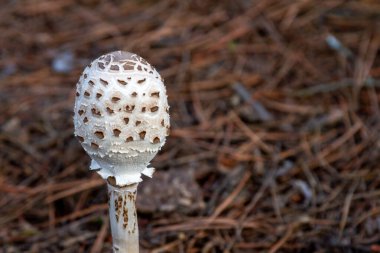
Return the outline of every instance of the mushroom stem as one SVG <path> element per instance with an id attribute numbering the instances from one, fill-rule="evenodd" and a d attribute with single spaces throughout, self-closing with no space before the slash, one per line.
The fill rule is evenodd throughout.
<path id="1" fill-rule="evenodd" d="M 135 205 L 136 199 L 137 187 L 138 183 L 121 187 L 108 183 L 109 205 L 109 210 L 111 229 L 113 240 L 113 253 L 139 253 L 139 242 L 138 223 L 136 209 Z"/>

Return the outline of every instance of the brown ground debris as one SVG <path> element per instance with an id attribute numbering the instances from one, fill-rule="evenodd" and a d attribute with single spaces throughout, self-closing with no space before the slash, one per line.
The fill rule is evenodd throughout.
<path id="1" fill-rule="evenodd" d="M 380 38 L 380 3 L 376 0 L 320 0 L 192 1 L 135 1 L 65 0 L 49 1 L 3 0 L 0 6 L 0 252 L 111 252 L 112 244 L 108 223 L 107 189 L 104 182 L 96 173 L 88 171 L 89 159 L 73 135 L 73 103 L 75 96 L 75 86 L 84 67 L 100 55 L 115 50 L 124 50 L 139 54 L 157 68 L 165 80 L 169 98 L 172 129 L 166 144 L 152 164 L 161 174 L 156 178 L 145 180 L 138 193 L 140 242 L 142 252 L 188 252 L 192 253 L 245 252 L 380 252 L 380 142 L 378 137 L 380 128 L 380 59 L 378 53 Z M 154 180 L 161 180 L 170 185 L 166 188 Z"/>

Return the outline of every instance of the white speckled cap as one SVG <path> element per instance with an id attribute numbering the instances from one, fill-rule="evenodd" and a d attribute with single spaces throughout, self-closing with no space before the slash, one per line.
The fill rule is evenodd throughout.
<path id="1" fill-rule="evenodd" d="M 164 144 L 170 126 L 169 115 L 169 109 L 165 87 L 162 79 L 156 70 L 142 58 L 135 54 L 121 51 L 117 51 L 99 57 L 86 67 L 77 85 L 74 113 L 75 136 L 80 140 L 82 146 L 92 159 L 91 169 L 96 169 L 103 178 L 114 177 L 117 185 L 126 185 L 141 182 L 141 173 L 151 176 L 153 172 L 153 168 L 147 168 L 149 163 Z"/>

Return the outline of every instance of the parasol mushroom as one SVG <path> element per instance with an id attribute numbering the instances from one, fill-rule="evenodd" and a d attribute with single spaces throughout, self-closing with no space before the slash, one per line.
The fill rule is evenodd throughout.
<path id="1" fill-rule="evenodd" d="M 125 252 L 134 253 L 139 251 L 137 218 L 135 204 L 137 186 L 141 180 L 141 174 L 151 177 L 155 169 L 148 167 L 150 162 L 164 144 L 170 124 L 169 119 L 169 109 L 165 87 L 162 79 L 158 73 L 147 61 L 135 54 L 121 51 L 116 51 L 100 57 L 87 66 L 81 76 L 77 85 L 74 113 L 75 136 L 79 139 L 83 148 L 92 159 L 90 169 L 95 171 L 108 182 L 108 186 L 110 219 L 114 252 L 121 253 Z"/>

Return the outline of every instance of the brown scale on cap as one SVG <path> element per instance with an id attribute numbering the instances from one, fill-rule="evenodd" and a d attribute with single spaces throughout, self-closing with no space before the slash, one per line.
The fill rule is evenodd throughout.
<path id="1" fill-rule="evenodd" d="M 105 63 L 99 62 L 98 61 L 98 65 L 100 69 L 105 69 L 104 64 Z"/>
<path id="2" fill-rule="evenodd" d="M 125 108 L 126 111 L 130 113 L 133 112 L 134 108 L 135 110 L 135 105 L 127 105 Z"/>
<path id="3" fill-rule="evenodd" d="M 118 83 L 123 85 L 127 85 L 127 82 L 123 80 L 119 80 L 119 78 L 117 81 Z"/>
<path id="4" fill-rule="evenodd" d="M 144 140 L 146 133 L 146 131 L 143 131 L 139 133 L 140 139 L 143 140 Z"/>
<path id="5" fill-rule="evenodd" d="M 121 100 L 119 99 L 121 98 L 114 96 L 116 97 L 112 97 L 111 101 L 112 99 L 112 102 L 116 103 Z"/>
<path id="6" fill-rule="evenodd" d="M 128 62 L 124 64 L 123 67 L 124 70 L 133 70 L 134 68 L 134 64 L 128 63 Z"/>
<path id="7" fill-rule="evenodd" d="M 102 85 L 103 84 L 105 86 L 107 86 L 109 84 L 108 81 L 105 80 L 101 78 L 99 79 Z"/>
<path id="8" fill-rule="evenodd" d="M 115 137 L 119 137 L 119 136 L 121 132 L 119 129 L 113 129 L 113 133 Z"/>
<path id="9" fill-rule="evenodd" d="M 101 116 L 101 114 L 99 110 L 95 108 L 92 108 L 91 111 L 94 116 Z"/>
<path id="10" fill-rule="evenodd" d="M 103 139 L 104 137 L 104 133 L 101 131 L 97 131 L 94 133 L 99 139 Z"/>
<path id="11" fill-rule="evenodd" d="M 113 114 L 114 112 L 114 110 L 109 107 L 106 107 L 106 109 L 108 113 L 109 114 Z"/>
<path id="12" fill-rule="evenodd" d="M 110 70 L 113 70 L 118 71 L 119 70 L 119 66 L 117 65 L 111 65 Z"/>
<path id="13" fill-rule="evenodd" d="M 151 92 L 151 97 L 154 97 L 159 98 L 159 92 L 153 92 L 152 94 Z"/>

